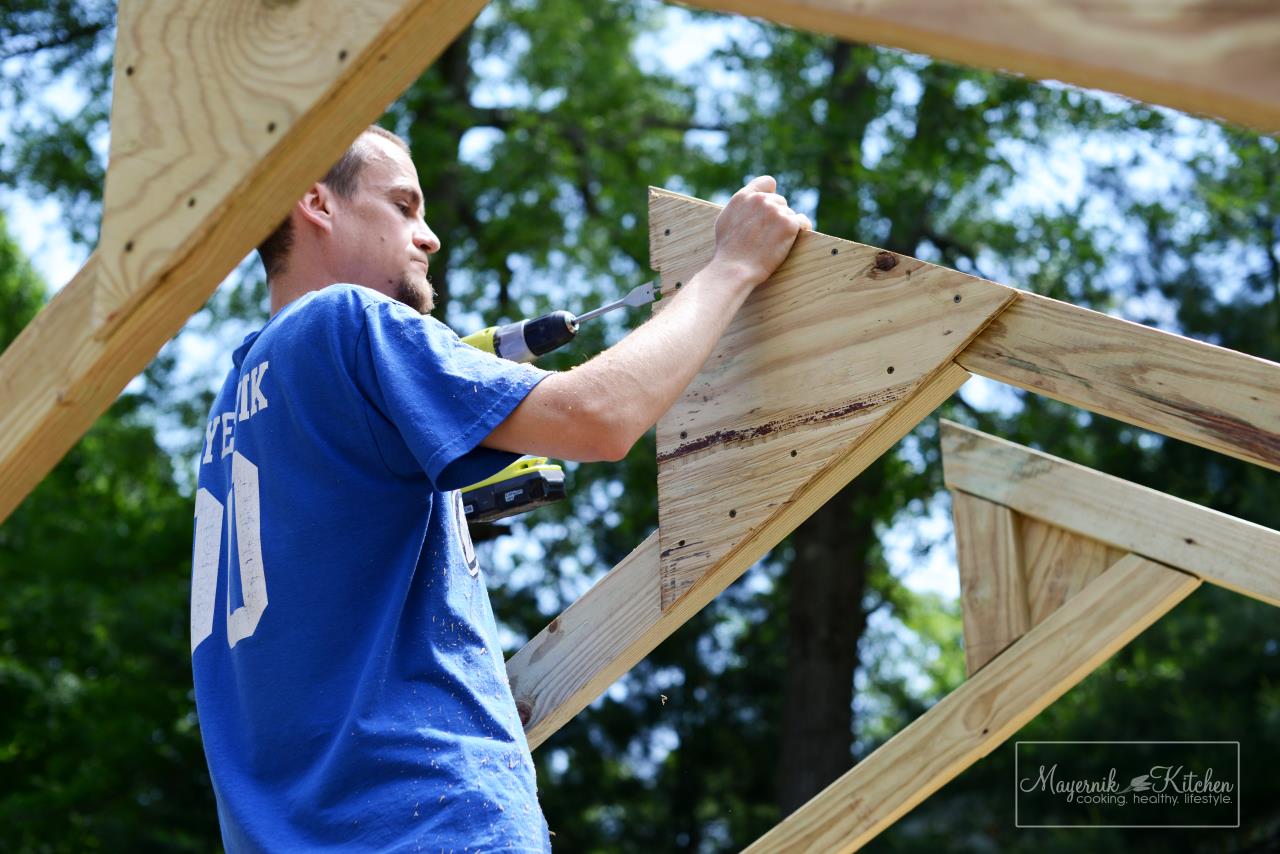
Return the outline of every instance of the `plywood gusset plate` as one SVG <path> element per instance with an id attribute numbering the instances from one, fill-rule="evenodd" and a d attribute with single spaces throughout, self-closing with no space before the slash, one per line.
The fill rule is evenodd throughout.
<path id="1" fill-rule="evenodd" d="M 942 369 L 1016 294 L 1012 289 L 925 262 L 823 234 L 803 232 L 783 265 L 749 297 L 695 380 L 657 426 L 660 553 L 664 610 L 733 555 L 749 564 L 789 532 L 770 524 L 785 511 L 803 508 L 791 528 L 822 503 L 806 500 L 809 484 L 849 454 L 869 431 L 912 398 L 924 383 Z M 671 294 L 711 260 L 715 248 L 714 225 L 720 206 L 654 188 L 650 195 L 651 265 L 660 272 L 663 294 Z M 768 528 L 773 536 L 756 536 Z"/>
<path id="2" fill-rule="evenodd" d="M 1124 552 L 1099 541 L 1020 514 L 1004 506 L 958 489 L 951 492 L 960 583 L 967 673 L 971 675 L 1058 608 L 1123 556 Z"/>

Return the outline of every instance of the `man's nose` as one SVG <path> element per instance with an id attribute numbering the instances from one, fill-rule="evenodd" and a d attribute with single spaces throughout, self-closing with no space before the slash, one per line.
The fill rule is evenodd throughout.
<path id="1" fill-rule="evenodd" d="M 415 246 L 429 254 L 433 254 L 439 251 L 441 247 L 441 242 L 437 236 L 424 221 L 420 225 L 416 230 L 414 236 L 414 242 Z"/>

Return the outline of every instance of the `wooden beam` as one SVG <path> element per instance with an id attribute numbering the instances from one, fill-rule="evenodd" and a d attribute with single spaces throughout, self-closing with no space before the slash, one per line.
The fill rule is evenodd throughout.
<path id="1" fill-rule="evenodd" d="M 1028 631 L 1032 624 L 1029 619 L 1027 586 L 1024 580 L 1020 536 L 1015 515 L 1007 508 L 957 490 L 952 498 L 958 569 L 960 577 L 966 670 L 970 676 Z"/>
<path id="2" fill-rule="evenodd" d="M 712 600 L 755 561 L 754 551 L 738 551 L 722 564 L 719 571 L 665 609 L 661 607 L 662 594 L 657 543 L 658 535 L 652 536 L 508 661 L 508 674 L 531 747 L 539 744 L 598 696 L 608 686 Z M 950 396 L 970 375 L 950 363 L 920 387 L 913 397 L 882 421 L 818 477 L 812 480 L 787 508 L 756 533 L 754 541 L 770 548 Z"/>
<path id="3" fill-rule="evenodd" d="M 1130 554 L 959 687 L 748 848 L 748 852 L 796 851 L 845 852 L 856 850 L 1009 737 L 1193 591 L 1201 583 L 1195 578 Z"/>
<path id="4" fill-rule="evenodd" d="M 346 147 L 456 36 L 484 6 L 483 0 L 380 0 L 356 5 L 330 0 L 302 3 L 285 2 L 176 0 L 159 4 L 127 0 L 120 2 L 109 171 L 104 192 L 104 216 L 100 246 L 73 281 L 61 291 L 0 358 L 0 518 L 1 522 L 201 305 L 232 268 L 282 220 L 290 205 L 337 160 Z"/>
<path id="5" fill-rule="evenodd" d="M 974 494 L 1040 520 L 1172 566 L 1210 582 L 1280 607 L 1280 532 L 1278 532 L 950 422 L 943 422 L 942 439 L 945 479 L 949 488 Z"/>
<path id="6" fill-rule="evenodd" d="M 955 359 L 967 370 L 1256 464 L 1280 471 L 1280 364 L 1150 328 L 1020 290 L 1016 300 Z"/>
<path id="7" fill-rule="evenodd" d="M 692 0 L 692 5 L 765 18 L 793 27 L 835 35 L 851 41 L 888 45 L 964 64 L 1106 90 L 1187 111 L 1220 117 L 1269 133 L 1280 129 L 1280 6 L 1271 0 L 1204 0 L 1200 2 L 1154 3 L 1149 0 L 1062 0 L 1033 2 L 926 0 Z"/>
<path id="8" fill-rule="evenodd" d="M 550 624 L 506 662 L 509 681 L 532 750 L 581 711 L 678 627 L 662 620 L 659 586 L 658 537 L 656 531 Z"/>
<path id="9" fill-rule="evenodd" d="M 1012 289 L 910 258 L 814 232 L 801 234 L 783 266 L 750 296 L 693 382 L 657 426 L 659 519 L 664 609 L 731 561 L 752 563 L 778 540 L 758 537 L 764 529 L 785 536 L 773 521 L 784 516 L 799 524 L 817 504 L 800 516 L 790 511 L 810 480 L 824 475 L 869 431 L 909 401 L 1016 294 Z M 721 207 L 654 188 L 650 196 L 651 265 L 660 272 L 664 293 L 671 293 L 711 260 L 715 246 L 714 224 Z"/>

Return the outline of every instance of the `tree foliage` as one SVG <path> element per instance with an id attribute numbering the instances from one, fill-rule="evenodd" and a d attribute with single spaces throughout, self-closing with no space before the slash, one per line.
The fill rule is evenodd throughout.
<path id="1" fill-rule="evenodd" d="M 462 331 L 555 308 L 587 310 L 648 278 L 645 186 L 655 184 L 721 200 L 751 175 L 769 171 L 820 229 L 1274 359 L 1280 358 L 1280 207 L 1275 140 L 1124 101 L 752 22 L 681 11 L 647 0 L 496 0 L 382 119 L 409 139 L 427 196 L 427 217 L 445 247 L 433 262 L 441 317 Z M 537 752 L 543 806 L 562 850 L 728 850 L 744 845 L 963 681 L 958 603 L 907 584 L 886 532 L 914 532 L 917 561 L 938 547 L 913 520 L 943 509 L 935 420 L 928 420 Z M 0 819 L 25 829 L 14 848 L 209 847 L 217 832 L 192 707 L 186 633 L 191 491 L 185 460 L 227 359 L 196 365 L 189 342 L 220 341 L 224 354 L 263 313 L 263 277 L 252 264 L 243 268 L 0 530 L 0 693 L 10 714 L 0 725 Z M 1277 743 L 1277 642 L 1267 606 L 1216 590 L 1200 591 L 1028 726 L 1021 738 L 1241 740 L 1247 757 Z M 10 2 L 0 33 L 0 80 L 11 131 L 0 151 L 0 183 L 61 200 L 73 235 L 92 243 L 101 181 L 113 6 L 91 0 Z M 514 649 L 657 526 L 653 434 L 619 465 L 570 465 L 573 499 L 475 536 L 500 583 L 491 592 Z M 1275 474 L 1037 397 L 979 386 L 945 408 L 953 418 L 1261 524 L 1279 528 Z M 1075 849 L 1079 837 L 1014 829 L 1008 792 L 1013 749 L 1001 747 L 873 843 L 884 850 Z M 1277 839 L 1276 784 L 1246 762 L 1246 814 L 1240 833 L 1185 838 L 1203 850 L 1261 849 Z M 11 337 L 44 298 L 41 287 L 9 242 L 0 243 L 0 331 Z M 543 362 L 564 370 L 615 341 L 642 318 L 614 314 L 586 326 L 575 345 Z M 60 113 L 43 95 L 70 74 L 82 81 L 83 109 Z M 1164 840 L 1104 830 L 1089 837 L 1098 850 L 1153 848 Z M 673 45 L 692 30 L 718 46 L 691 62 Z"/>

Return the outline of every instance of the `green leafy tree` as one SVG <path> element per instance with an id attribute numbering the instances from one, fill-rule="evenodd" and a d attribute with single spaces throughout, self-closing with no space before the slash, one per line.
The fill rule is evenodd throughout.
<path id="1" fill-rule="evenodd" d="M 1264 357 L 1277 357 L 1275 139 L 1198 124 L 1134 104 L 739 20 L 723 48 L 690 67 L 666 67 L 655 49 L 673 19 L 689 27 L 713 20 L 644 0 L 496 0 L 383 119 L 410 139 L 428 197 L 427 218 L 445 246 L 433 265 L 443 318 L 462 331 L 555 308 L 586 309 L 648 278 L 645 186 L 652 183 L 720 199 L 752 175 L 769 170 L 821 229 L 1100 309 L 1116 309 Z M 962 681 L 958 606 L 914 592 L 892 573 L 883 538 L 891 525 L 940 505 L 935 422 L 931 421 L 865 473 L 537 753 L 543 803 L 562 850 L 729 850 L 747 843 Z M 226 360 L 196 369 L 202 381 L 177 382 L 183 336 L 237 339 L 264 315 L 262 275 L 252 264 L 233 277 L 116 408 L 0 531 L 16 597 L 0 609 L 5 673 L 33 674 L 14 695 L 12 789 L 0 789 L 2 814 L 46 816 L 16 847 L 128 847 L 126 840 L 207 847 L 216 834 L 195 732 L 185 635 L 191 482 L 181 459 L 197 442 L 209 395 L 190 391 L 222 377 Z M 1120 738 L 1154 730 L 1247 740 L 1256 751 L 1275 743 L 1275 641 L 1261 605 L 1203 590 L 1028 727 L 1040 737 Z M 53 4 L 9 3 L 0 74 L 18 132 L 0 150 L 0 180 L 68 203 L 75 235 L 90 242 L 95 231 L 113 6 L 68 0 Z M 621 465 L 569 465 L 574 498 L 488 533 L 482 557 L 501 579 L 492 596 L 515 648 L 656 527 L 654 447 L 649 435 Z M 1028 395 L 1011 395 L 997 407 L 964 394 L 949 409 L 955 418 L 1274 528 L 1274 474 Z M 1071 846 L 1077 840 L 1015 831 L 1006 794 L 1012 755 L 1002 748 L 928 801 L 875 843 L 896 850 Z M 1049 205 L 1026 172 L 1087 138 L 1120 151 L 1112 165 L 1088 172 L 1076 199 Z M 93 775 L 76 775 L 86 755 L 167 757 L 131 767 L 136 788 L 91 810 Z M 585 327 L 577 344 L 543 363 L 566 369 L 620 337 L 640 317 L 611 315 Z M 50 113 L 39 95 L 63 70 L 84 78 L 87 106 L 69 117 Z M 1136 186 L 1144 156 L 1186 175 L 1161 196 Z M 45 629 L 74 640 L 81 624 L 94 625 L 103 659 L 77 658 Z M 22 604 L 57 595 L 94 604 L 93 617 Z M 1264 845 L 1274 821 L 1260 806 L 1236 845 Z M 81 681 L 68 706 L 62 702 L 54 658 Z M 1151 846 L 1149 838 L 1099 835 L 1099 850 Z M 37 574 L 44 552 L 57 546 L 68 569 Z M 1275 792 L 1255 768 L 1246 791 Z M 169 746 L 164 751 L 130 740 L 145 731 Z M 158 432 L 180 459 L 176 467 L 154 444 Z M 135 439 L 93 443 L 108 428 Z M 1134 694 L 1162 699 L 1133 714 Z M 82 823 L 52 820 L 78 809 Z M 1194 158 L 1179 153 L 1199 134 Z M 64 535 L 99 523 L 80 540 Z"/>

